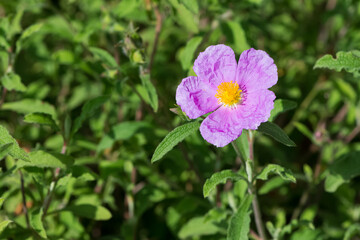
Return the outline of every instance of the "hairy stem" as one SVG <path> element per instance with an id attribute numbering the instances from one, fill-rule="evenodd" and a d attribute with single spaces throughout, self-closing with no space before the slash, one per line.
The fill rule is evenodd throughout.
<path id="1" fill-rule="evenodd" d="M 255 221 L 258 232 L 262 240 L 267 240 L 264 225 L 262 219 L 260 207 L 257 196 L 255 183 L 254 185 L 253 182 L 254 163 L 253 142 L 253 134 L 251 130 L 250 129 L 248 133 L 249 153 L 249 161 L 246 161 L 246 171 L 248 175 L 249 179 L 249 186 L 248 191 L 250 195 L 253 195 L 252 205 L 253 207 Z"/>

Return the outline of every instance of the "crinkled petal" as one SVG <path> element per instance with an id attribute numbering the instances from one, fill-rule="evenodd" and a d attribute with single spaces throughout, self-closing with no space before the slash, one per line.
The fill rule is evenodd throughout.
<path id="1" fill-rule="evenodd" d="M 257 90 L 259 91 L 247 93 L 246 98 L 242 104 L 238 106 L 235 110 L 235 114 L 239 124 L 245 129 L 257 129 L 259 125 L 263 122 L 265 122 L 269 119 L 271 111 L 274 107 L 274 101 L 276 97 L 272 91 L 268 90 Z"/>
<path id="2" fill-rule="evenodd" d="M 235 81 L 236 75 L 236 71 L 237 65 L 234 52 L 231 48 L 222 44 L 218 44 L 220 45 L 209 46 L 205 51 L 200 53 L 196 60 L 195 60 L 193 69 L 202 82 L 207 84 L 216 90 L 218 85 L 224 81 L 228 82 L 231 81 Z"/>
<path id="3" fill-rule="evenodd" d="M 208 116 L 201 124 L 200 129 L 201 134 L 205 140 L 214 145 L 218 147 L 223 147 L 239 137 L 241 134 L 243 128 L 238 123 L 234 109 L 223 107 L 221 107 L 213 113 Z"/>
<path id="4" fill-rule="evenodd" d="M 261 89 L 267 89 L 276 84 L 278 79 L 277 68 L 272 58 L 264 51 L 251 48 L 251 49 L 244 51 L 241 55 L 238 64 L 236 76 L 236 80 L 240 86 L 244 88 L 249 92 L 255 91 Z"/>
<path id="5" fill-rule="evenodd" d="M 178 87 L 176 93 L 176 102 L 186 114 L 189 118 L 194 119 L 209 112 L 213 111 L 220 106 L 216 97 L 215 96 L 215 92 L 208 89 L 206 87 L 202 88 L 201 84 L 204 84 L 199 81 L 198 77 L 190 76 L 191 77 L 184 78 Z"/>

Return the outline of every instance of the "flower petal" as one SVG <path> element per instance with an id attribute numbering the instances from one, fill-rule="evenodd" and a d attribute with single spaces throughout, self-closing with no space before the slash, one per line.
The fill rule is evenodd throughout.
<path id="1" fill-rule="evenodd" d="M 209 46 L 205 51 L 200 53 L 196 60 L 195 60 L 193 69 L 202 82 L 209 84 L 216 90 L 218 85 L 224 81 L 235 81 L 237 64 L 233 50 L 229 47 L 220 43 L 219 45 Z"/>
<path id="2" fill-rule="evenodd" d="M 194 119 L 209 112 L 213 111 L 220 106 L 215 96 L 215 92 L 210 89 L 206 88 L 206 86 L 201 87 L 202 83 L 199 81 L 198 77 L 190 76 L 191 77 L 184 78 L 178 87 L 176 93 L 176 102 L 186 114 L 189 118 Z"/>
<path id="3" fill-rule="evenodd" d="M 267 89 L 276 84 L 278 79 L 277 68 L 272 58 L 264 51 L 251 48 L 251 49 L 244 51 L 241 55 L 238 64 L 236 76 L 236 80 L 240 86 L 244 87 L 248 92 L 255 91 L 259 89 Z"/>
<path id="4" fill-rule="evenodd" d="M 269 119 L 271 111 L 274 107 L 274 101 L 276 97 L 272 91 L 265 89 L 247 93 L 246 98 L 243 103 L 236 108 L 235 111 L 236 118 L 241 127 L 245 129 L 257 129 L 259 125 L 263 122 L 265 122 Z"/>
<path id="5" fill-rule="evenodd" d="M 223 147 L 239 137 L 241 134 L 243 128 L 239 125 L 237 121 L 236 116 L 234 109 L 223 107 L 221 107 L 213 113 L 208 116 L 201 124 L 200 129 L 201 134 L 205 140 L 214 145 L 218 147 Z"/>

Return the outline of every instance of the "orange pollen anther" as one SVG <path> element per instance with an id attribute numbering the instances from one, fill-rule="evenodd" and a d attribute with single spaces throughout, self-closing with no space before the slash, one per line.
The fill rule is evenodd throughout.
<path id="1" fill-rule="evenodd" d="M 216 99 L 217 97 L 219 102 L 220 103 L 228 107 L 231 107 L 236 105 L 241 99 L 241 93 L 242 91 L 237 83 L 235 82 L 229 81 L 231 82 L 225 82 L 221 83 L 218 87 L 217 92 L 215 95 Z"/>

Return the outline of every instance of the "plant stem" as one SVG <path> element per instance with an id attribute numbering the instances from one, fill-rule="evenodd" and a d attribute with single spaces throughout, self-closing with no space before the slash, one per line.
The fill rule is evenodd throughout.
<path id="1" fill-rule="evenodd" d="M 24 178 L 22 173 L 20 169 L 19 171 L 21 184 L 21 189 L 23 205 L 23 213 L 24 211 L 27 227 L 29 230 L 30 228 L 30 223 L 29 218 L 28 211 L 26 203 L 25 189 L 24 184 Z"/>
<path id="2" fill-rule="evenodd" d="M 253 198 L 252 203 L 257 230 L 262 240 L 267 240 L 267 239 L 264 226 L 262 219 L 260 208 L 257 196 L 255 183 L 253 183 L 254 179 L 253 180 L 254 164 L 253 143 L 253 133 L 250 129 L 248 133 L 249 153 L 249 161 L 246 161 L 246 171 L 249 179 L 248 179 L 250 184 L 249 185 L 248 191 L 250 195 L 253 195 Z"/>

